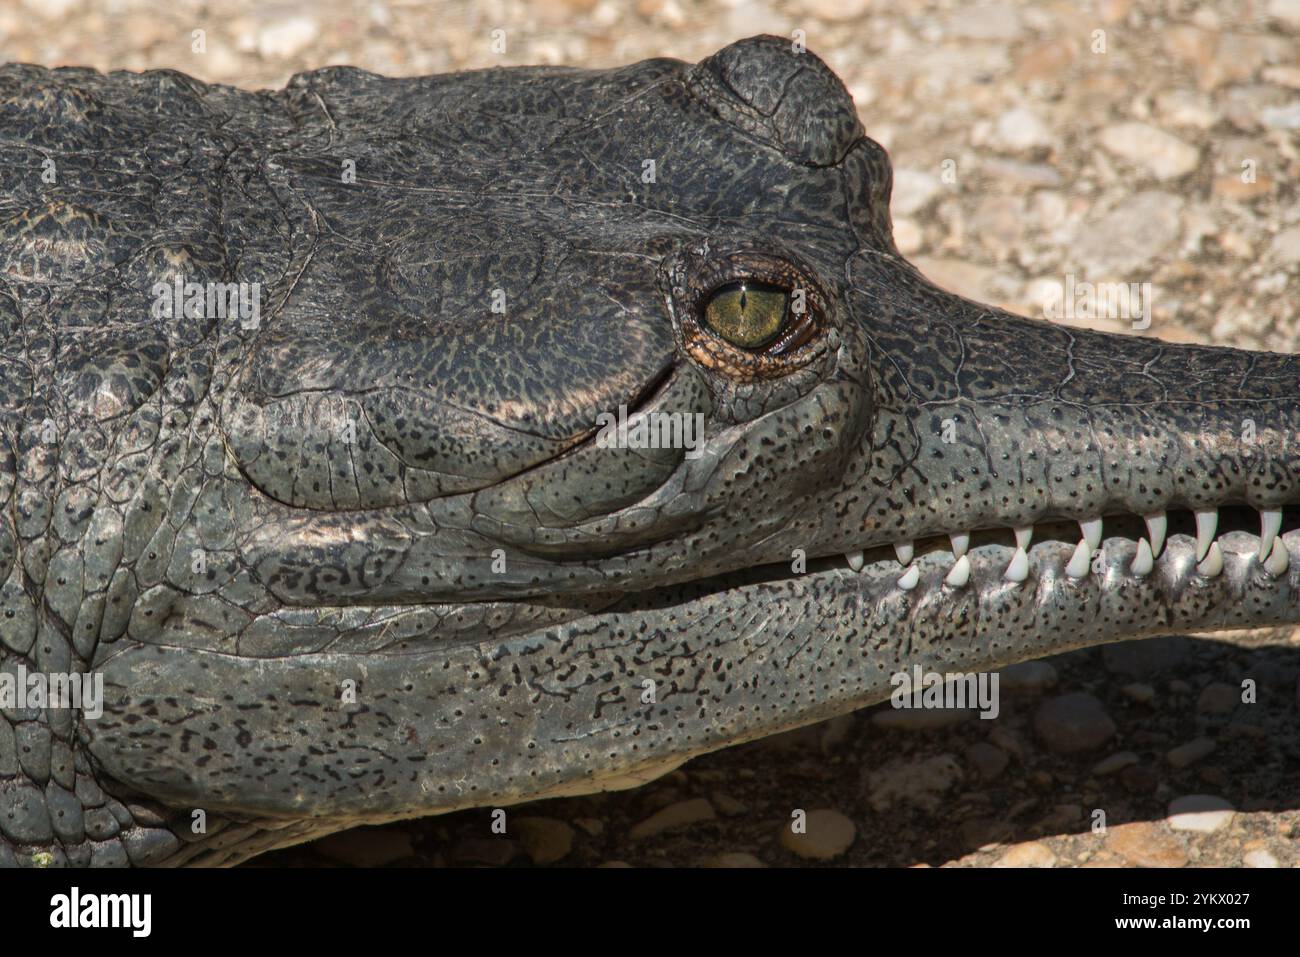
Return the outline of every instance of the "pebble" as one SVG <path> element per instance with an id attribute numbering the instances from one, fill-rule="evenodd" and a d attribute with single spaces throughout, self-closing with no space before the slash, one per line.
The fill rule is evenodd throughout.
<path id="1" fill-rule="evenodd" d="M 1279 868 L 1281 865 L 1275 856 L 1268 851 L 1260 849 L 1251 851 L 1244 856 L 1243 861 L 1245 865 L 1254 868 L 1268 869 Z"/>
<path id="2" fill-rule="evenodd" d="M 1058 804 L 1053 807 L 1050 813 L 1041 820 L 1040 826 L 1049 830 L 1054 833 L 1059 833 L 1072 830 L 1080 823 L 1083 817 L 1083 808 L 1077 804 Z"/>
<path id="3" fill-rule="evenodd" d="M 707 858 L 701 865 L 706 868 L 735 869 L 744 869 L 765 868 L 767 865 L 753 854 L 745 852 L 726 852 Z"/>
<path id="4" fill-rule="evenodd" d="M 29 12 L 37 14 L 44 19 L 52 21 L 61 20 L 71 14 L 80 4 L 80 0 L 24 0 L 23 5 Z"/>
<path id="5" fill-rule="evenodd" d="M 496 838 L 479 838 L 463 840 L 453 848 L 452 857 L 457 863 L 474 864 L 502 867 L 510 863 L 518 851 L 518 845 L 513 841 L 498 837 Z"/>
<path id="6" fill-rule="evenodd" d="M 997 868 L 1051 868 L 1057 860 L 1056 856 L 1047 845 L 1037 841 L 1030 841 L 1011 846 L 993 866 Z"/>
<path id="7" fill-rule="evenodd" d="M 1188 126 L 1203 131 L 1213 126 L 1218 117 L 1208 98 L 1202 94 L 1186 89 L 1172 89 L 1161 92 L 1156 98 L 1156 108 L 1163 121 L 1174 126 Z"/>
<path id="8" fill-rule="evenodd" d="M 381 867 L 401 859 L 413 856 L 414 852 L 409 834 L 390 828 L 377 828 L 362 827 L 327 836 L 313 843 L 313 847 L 325 856 L 335 861 L 357 867 Z"/>
<path id="9" fill-rule="evenodd" d="M 1103 146 L 1112 153 L 1144 169 L 1160 180 L 1176 179 L 1196 169 L 1200 160 L 1200 151 L 1179 138 L 1150 125 L 1138 122 L 1126 122 L 1102 129 L 1099 137 Z"/>
<path id="10" fill-rule="evenodd" d="M 1071 693 L 1049 699 L 1040 706 L 1034 717 L 1034 728 L 1040 739 L 1053 753 L 1066 754 L 1098 748 L 1115 734 L 1116 727 L 1098 699 L 1087 693 Z"/>
<path id="11" fill-rule="evenodd" d="M 966 758 L 976 770 L 984 781 L 991 781 L 998 777 L 1005 769 L 1009 762 L 1009 755 L 1002 750 L 986 742 L 976 742 L 966 749 Z"/>
<path id="12" fill-rule="evenodd" d="M 965 818 L 957 828 L 962 844 L 979 848 L 989 845 L 995 845 L 1008 840 L 1013 832 L 1012 823 L 1001 818 L 982 817 Z"/>
<path id="13" fill-rule="evenodd" d="M 1197 709 L 1200 713 L 1221 715 L 1233 712 L 1241 699 L 1241 689 L 1221 682 L 1216 682 L 1208 685 L 1202 690 L 1197 703 Z"/>
<path id="14" fill-rule="evenodd" d="M 574 819 L 573 823 L 590 836 L 596 837 L 601 835 L 604 831 L 605 825 L 603 821 L 597 818 L 584 817 Z"/>
<path id="15" fill-rule="evenodd" d="M 1126 767 L 1121 773 L 1121 780 L 1127 790 L 1135 794 L 1148 795 L 1152 794 L 1159 785 L 1159 777 L 1151 767 L 1141 764 Z"/>
<path id="16" fill-rule="evenodd" d="M 782 846 L 801 858 L 819 860 L 829 860 L 841 855 L 849 849 L 856 836 L 856 827 L 850 819 L 838 811 L 831 809 L 817 809 L 808 812 L 805 821 L 806 829 L 804 833 L 795 833 L 792 827 L 793 820 L 783 825 L 779 839 Z"/>
<path id="17" fill-rule="evenodd" d="M 749 806 L 743 802 L 724 792 L 716 791 L 710 795 L 711 802 L 718 812 L 727 817 L 739 816 L 748 812 Z"/>
<path id="18" fill-rule="evenodd" d="M 1151 190 L 1134 194 L 1098 218 L 1088 218 L 1076 230 L 1075 255 L 1087 268 L 1083 278 L 1092 281 L 1133 276 L 1175 247 L 1181 235 L 1184 200 L 1169 193 Z M 1120 652 L 1119 656 L 1144 660 L 1146 655 Z M 1148 672 L 1128 672 L 1136 677 Z M 1156 642 L 1162 639 L 1145 639 L 1144 642 Z"/>
<path id="19" fill-rule="evenodd" d="M 1169 826 L 1175 830 L 1212 833 L 1221 829 L 1231 822 L 1236 813 L 1231 803 L 1220 797 L 1208 795 L 1188 795 L 1171 800 L 1168 809 Z"/>
<path id="20" fill-rule="evenodd" d="M 941 187 L 939 179 L 932 174 L 918 170 L 906 169 L 899 169 L 894 172 L 893 188 L 891 196 L 891 212 L 896 215 L 909 216 L 921 211 L 938 193 Z"/>
<path id="21" fill-rule="evenodd" d="M 1019 184 L 1031 187 L 1046 187 L 1050 188 L 1060 186 L 1062 182 L 1061 174 L 1053 167 L 1043 163 L 1023 162 L 1003 157 L 990 156 L 983 161 L 982 169 L 985 174 L 1003 180 L 1012 185 Z M 1055 217 L 1039 212 L 1039 216 L 1045 222 L 1049 222 Z M 1043 194 L 1035 194 L 1035 202 L 1041 201 Z"/>
<path id="22" fill-rule="evenodd" d="M 1123 686 L 1121 690 L 1128 697 L 1135 702 L 1147 704 L 1152 702 L 1155 697 L 1155 690 L 1152 685 L 1145 683 L 1130 683 Z"/>
<path id="23" fill-rule="evenodd" d="M 989 742 L 1020 760 L 1024 759 L 1025 749 L 1023 741 L 1016 733 L 1004 727 L 996 727 L 989 733 Z"/>
<path id="24" fill-rule="evenodd" d="M 291 59 L 306 50 L 316 39 L 319 33 L 319 26 L 314 18 L 307 16 L 292 16 L 265 24 L 258 32 L 256 40 L 257 52 L 265 58 Z"/>
<path id="25" fill-rule="evenodd" d="M 706 798 L 696 798 L 670 804 L 632 827 L 629 832 L 629 837 L 633 840 L 639 840 L 655 836 L 670 830 L 686 827 L 697 823 L 716 820 L 716 814 L 713 807 Z"/>
<path id="26" fill-rule="evenodd" d="M 947 24 L 949 33 L 955 37 L 970 40 L 995 40 L 1005 42 L 1015 40 L 1021 35 L 1022 27 L 1019 10 L 1011 4 L 994 3 L 959 7 L 949 15 Z"/>
<path id="27" fill-rule="evenodd" d="M 543 817 L 522 817 L 511 821 L 510 825 L 518 835 L 521 845 L 535 865 L 545 865 L 560 861 L 572 851 L 574 837 L 574 829 L 564 821 Z"/>
<path id="28" fill-rule="evenodd" d="M 924 247 L 924 239 L 922 231 L 914 219 L 907 217 L 895 217 L 893 221 L 893 237 L 896 245 L 902 254 L 908 256 L 915 254 Z"/>
<path id="29" fill-rule="evenodd" d="M 1163 31 L 1162 38 L 1165 48 L 1175 57 L 1188 61 L 1200 68 L 1210 67 L 1214 62 L 1215 44 L 1213 35 L 1192 25 L 1176 24 Z"/>
<path id="30" fill-rule="evenodd" d="M 1280 21 L 1287 26 L 1300 29 L 1300 0 L 1269 0 L 1267 7 L 1268 15 Z"/>
<path id="31" fill-rule="evenodd" d="M 1141 867 L 1161 867 L 1174 868 L 1186 866 L 1189 857 L 1178 840 L 1166 830 L 1151 822 L 1133 822 L 1107 828 L 1106 848 L 1131 864 Z"/>
<path id="32" fill-rule="evenodd" d="M 1300 226 L 1295 226 L 1281 231 L 1274 236 L 1271 246 L 1272 254 L 1282 262 L 1295 263 L 1300 263 Z"/>
<path id="33" fill-rule="evenodd" d="M 865 14 L 870 8 L 873 0 L 801 0 L 799 5 L 802 10 L 810 15 L 827 22 L 841 22 L 855 19 Z"/>
<path id="34" fill-rule="evenodd" d="M 1041 692 L 1055 686 L 1058 680 L 1058 673 L 1053 665 L 1045 661 L 1028 661 L 1006 667 L 1000 670 L 999 686 L 1000 690 Z"/>
<path id="35" fill-rule="evenodd" d="M 993 298 L 992 291 L 1001 279 L 996 270 L 963 260 L 932 257 L 916 257 L 913 264 L 936 284 L 959 295 L 978 300 L 987 300 Z"/>
<path id="36" fill-rule="evenodd" d="M 1267 82 L 1294 89 L 1300 89 L 1300 67 L 1288 66 L 1275 66 L 1264 69 L 1262 76 Z"/>
<path id="37" fill-rule="evenodd" d="M 1092 773 L 1099 776 L 1108 776 L 1138 763 L 1140 756 L 1130 751 L 1121 751 L 1104 758 L 1093 766 Z"/>
<path id="38" fill-rule="evenodd" d="M 1169 764 L 1175 768 L 1185 768 L 1207 756 L 1215 751 L 1216 745 L 1214 739 L 1207 737 L 1200 737 L 1167 751 L 1166 758 Z"/>
<path id="39" fill-rule="evenodd" d="M 1264 126 L 1271 129 L 1291 130 L 1300 129 L 1300 101 L 1295 101 L 1284 106 L 1263 107 L 1259 112 L 1259 119 Z"/>
<path id="40" fill-rule="evenodd" d="M 992 137 L 992 144 L 1008 152 L 1019 152 L 1052 145 L 1054 141 L 1053 133 L 1036 114 L 1026 108 L 1016 108 L 1000 114 L 995 124 Z"/>
<path id="41" fill-rule="evenodd" d="M 1168 672 L 1177 668 L 1189 657 L 1190 647 L 1186 639 L 1179 636 L 1172 636 L 1121 642 L 1102 646 L 1103 664 L 1110 673 L 1124 676 L 1139 677 Z"/>
<path id="42" fill-rule="evenodd" d="M 868 771 L 867 778 L 868 801 L 877 812 L 883 812 L 896 805 L 912 805 L 927 809 L 937 809 L 941 803 L 941 795 L 961 783 L 964 776 L 957 759 L 951 754 L 942 754 L 927 758 L 910 761 L 894 760 L 879 768 Z"/>

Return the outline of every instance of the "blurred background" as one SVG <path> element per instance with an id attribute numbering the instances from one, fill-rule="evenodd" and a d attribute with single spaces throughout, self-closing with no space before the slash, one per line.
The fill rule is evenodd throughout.
<path id="1" fill-rule="evenodd" d="M 326 0 L 258 3 L 240 0 L 1 0 L 0 56 L 7 60 L 131 70 L 166 68 L 246 88 L 278 88 L 295 72 L 338 63 L 397 76 L 532 63 L 602 68 L 657 55 L 695 61 L 738 38 L 758 33 L 800 36 L 846 81 L 868 133 L 889 149 L 895 166 L 894 223 L 898 247 L 936 281 L 964 295 L 1034 316 L 1067 280 L 1151 283 L 1154 314 L 1147 336 L 1286 351 L 1300 348 L 1300 0 L 1118 0 L 964 3 L 941 0 L 560 0 L 426 3 L 419 0 Z M 702 758 L 638 791 L 513 808 L 509 836 L 493 836 L 486 810 L 353 831 L 267 857 L 255 864 L 650 865 L 773 865 L 1292 866 L 1300 862 L 1300 641 L 1286 631 L 1236 635 L 1228 641 L 1172 639 L 1074 653 L 1004 672 L 1002 718 L 873 710 Z M 1190 829 L 1168 819 L 1171 801 L 1195 793 L 1220 799 L 1232 808 Z M 790 808 L 824 811 L 823 845 L 789 840 Z M 1061 321 L 1131 334 L 1128 320 L 1106 316 Z M 1260 704 L 1243 707 L 1236 691 L 1244 674 L 1260 681 Z M 1053 731 L 1062 720 L 1096 743 L 1080 752 Z M 1108 814 L 1105 835 L 1090 830 L 1097 807 Z"/>

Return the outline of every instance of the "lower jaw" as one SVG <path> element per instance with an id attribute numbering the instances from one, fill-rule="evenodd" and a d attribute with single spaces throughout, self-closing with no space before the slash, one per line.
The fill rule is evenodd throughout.
<path id="1" fill-rule="evenodd" d="M 250 661 L 229 654 L 167 646 L 127 645 L 100 666 L 105 673 L 105 719 L 91 726 L 89 748 L 107 774 L 170 803 L 274 817 L 327 817 L 371 822 L 611 788 L 649 777 L 691 756 L 817 721 L 887 699 L 900 672 L 979 672 L 1073 648 L 1148 635 L 1282 624 L 1300 620 L 1300 530 L 1282 533 L 1290 568 L 1275 576 L 1259 563 L 1257 537 L 1233 530 L 1219 537 L 1223 568 L 1213 577 L 1198 572 L 1194 537 L 1171 534 L 1147 575 L 1131 571 L 1138 541 L 1117 534 L 1107 539 L 1088 574 L 1076 578 L 1066 572 L 1075 546 L 1044 537 L 1028 549 L 1028 575 L 1017 583 L 1004 578 L 1015 545 L 977 542 L 968 552 L 969 576 L 960 588 L 947 582 L 954 555 L 936 549 L 915 556 L 916 587 L 898 588 L 902 568 L 886 549 L 874 551 L 860 572 L 819 559 L 802 576 L 771 566 L 692 585 L 623 597 L 604 609 L 512 637 L 429 645 L 407 653 L 351 655 L 332 650 Z M 228 728 L 251 724 L 258 763 L 230 756 L 209 765 L 169 744 L 181 726 Z M 307 729 L 313 749 L 269 747 L 295 727 Z M 349 680 L 358 685 L 358 704 L 341 707 L 338 691 Z"/>

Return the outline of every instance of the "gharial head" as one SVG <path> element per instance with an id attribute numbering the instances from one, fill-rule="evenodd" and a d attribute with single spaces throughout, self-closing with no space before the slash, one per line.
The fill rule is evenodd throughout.
<path id="1" fill-rule="evenodd" d="M 191 218 L 186 275 L 203 275 L 203 250 L 224 249 L 221 279 L 263 283 L 259 323 L 222 319 L 202 341 L 171 350 L 127 418 L 162 404 L 151 443 L 120 441 L 111 466 L 136 470 L 129 494 L 97 504 L 122 535 L 92 666 L 106 677 L 105 715 L 85 725 L 89 752 L 108 776 L 169 805 L 344 825 L 607 787 L 656 774 L 694 754 L 884 700 L 899 670 L 987 669 L 1079 645 L 1163 632 L 1296 620 L 1299 583 L 1287 549 L 1300 547 L 1287 507 L 1300 501 L 1300 364 L 1293 358 L 1106 335 L 1015 317 L 935 288 L 898 254 L 889 231 L 890 163 L 863 132 L 849 94 L 823 61 L 777 37 L 740 40 L 696 65 L 658 59 L 615 70 L 511 69 L 398 81 L 340 68 L 299 75 L 245 128 L 229 103 L 218 134 L 210 92 L 198 89 L 177 135 L 247 137 L 225 155 L 216 183 L 229 196 L 222 216 Z"/>

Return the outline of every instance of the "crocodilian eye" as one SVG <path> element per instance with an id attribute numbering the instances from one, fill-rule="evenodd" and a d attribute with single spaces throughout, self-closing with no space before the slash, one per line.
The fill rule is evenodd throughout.
<path id="1" fill-rule="evenodd" d="M 750 280 L 741 280 L 721 286 L 710 295 L 704 310 L 704 323 L 715 333 L 733 345 L 745 349 L 760 349 L 776 341 L 786 327 L 791 299 L 789 290 L 771 284 Z"/>
<path id="2" fill-rule="evenodd" d="M 819 311 L 815 309 L 807 288 L 794 288 L 745 277 L 717 287 L 705 300 L 701 318 L 702 324 L 714 335 L 734 347 L 765 357 L 779 357 L 794 353 L 814 337 L 819 327 Z"/>

